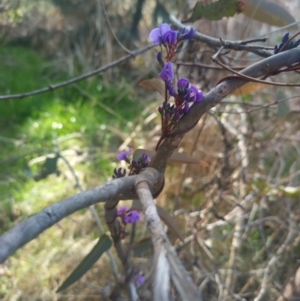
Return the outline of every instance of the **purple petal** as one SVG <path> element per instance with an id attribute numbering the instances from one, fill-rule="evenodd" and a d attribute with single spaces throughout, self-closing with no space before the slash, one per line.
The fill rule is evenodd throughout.
<path id="1" fill-rule="evenodd" d="M 194 28 L 192 28 L 188 31 L 188 33 L 186 29 L 182 30 L 180 37 L 180 40 L 187 39 L 192 39 L 194 37 L 195 33 L 195 32 Z"/>
<path id="2" fill-rule="evenodd" d="M 127 150 L 129 151 L 122 151 L 117 154 L 117 159 L 120 161 L 126 161 L 126 162 L 130 161 L 128 157 L 128 156 L 132 151 L 132 149 Z"/>
<path id="3" fill-rule="evenodd" d="M 162 39 L 161 41 L 161 33 L 160 28 L 156 28 L 152 30 L 149 35 L 149 38 L 154 44 L 161 43 Z"/>
<path id="4" fill-rule="evenodd" d="M 160 74 L 159 75 L 160 78 L 165 81 L 172 81 L 174 77 L 174 73 L 173 68 L 171 62 L 168 62 L 164 67 Z"/>
<path id="5" fill-rule="evenodd" d="M 188 100 L 190 102 L 198 102 L 202 100 L 204 96 L 203 97 L 203 92 L 198 90 L 195 86 L 192 86 L 189 88 L 190 96 Z"/>
<path id="6" fill-rule="evenodd" d="M 283 36 L 282 41 L 282 43 L 286 43 L 289 39 L 289 32 L 288 32 Z"/>
<path id="7" fill-rule="evenodd" d="M 176 44 L 177 40 L 177 32 L 173 30 L 171 30 L 167 31 L 163 36 L 162 39 L 165 44 L 172 45 Z"/>
<path id="8" fill-rule="evenodd" d="M 199 102 L 203 100 L 204 96 L 203 92 L 199 90 L 198 91 L 196 95 L 196 99 L 195 102 Z"/>
<path id="9" fill-rule="evenodd" d="M 138 222 L 141 220 L 141 217 L 138 211 L 134 210 L 132 211 L 130 211 L 124 219 L 124 223 L 132 223 L 130 224 Z"/>
<path id="10" fill-rule="evenodd" d="M 182 79 L 179 79 L 177 84 L 178 88 L 178 89 L 183 88 L 188 88 L 189 86 L 189 80 L 185 78 L 180 78 Z"/>
<path id="11" fill-rule="evenodd" d="M 160 32 L 160 35 L 163 36 L 166 32 L 171 30 L 171 29 L 170 25 L 166 23 L 162 23 L 159 28 Z"/>
<path id="12" fill-rule="evenodd" d="M 181 96 L 183 96 L 187 94 L 189 85 L 189 80 L 185 78 L 180 78 L 182 79 L 179 79 L 177 84 L 178 90 L 178 94 Z"/>
<path id="13" fill-rule="evenodd" d="M 117 211 L 117 216 L 123 217 L 121 216 L 126 216 L 127 212 L 128 212 L 129 208 L 125 206 L 120 206 Z"/>
<path id="14" fill-rule="evenodd" d="M 177 94 L 174 87 L 173 86 L 171 81 L 167 81 L 166 85 L 167 89 L 168 90 L 170 95 L 174 97 L 177 97 Z"/>
<path id="15" fill-rule="evenodd" d="M 144 284 L 145 280 L 144 276 L 143 276 L 139 274 L 135 277 L 135 282 L 137 286 L 140 286 Z"/>
<path id="16" fill-rule="evenodd" d="M 143 153 L 142 158 L 143 161 L 147 163 L 149 163 L 151 161 L 151 157 L 145 153 Z"/>

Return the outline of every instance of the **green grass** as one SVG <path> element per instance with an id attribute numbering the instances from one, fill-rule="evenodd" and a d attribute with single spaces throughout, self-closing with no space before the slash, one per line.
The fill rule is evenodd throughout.
<path id="1" fill-rule="evenodd" d="M 139 116 L 142 108 L 138 101 L 129 92 L 128 83 L 121 81 L 108 84 L 104 82 L 103 77 L 100 76 L 51 92 L 23 99 L 0 101 L 0 233 L 4 232 L 18 222 L 53 203 L 78 192 L 71 172 L 63 160 L 58 160 L 57 165 L 61 175 L 51 174 L 37 182 L 33 177 L 40 173 L 46 158 L 58 151 L 69 161 L 84 188 L 100 185 L 111 177 L 116 163 L 116 152 L 121 143 L 132 130 L 133 125 Z M 89 249 L 93 240 L 98 234 L 95 224 L 91 222 L 91 216 L 85 209 L 65 219 L 59 225 L 55 226 L 40 235 L 39 239 L 33 241 L 17 252 L 10 260 L 10 273 L 15 278 L 13 284 L 9 276 L 3 278 L 0 285 L 0 297 L 15 298 L 20 290 L 25 293 L 24 299 L 39 300 L 35 294 L 38 286 L 44 290 L 50 301 L 57 286 L 56 282 L 62 281 Z M 62 74 L 53 77 L 47 61 L 34 52 L 27 49 L 3 46 L 0 50 L 0 89 L 0 95 L 26 92 L 68 79 L 66 75 Z M 102 206 L 98 205 L 97 211 L 103 216 Z M 106 279 L 112 276 L 109 268 L 104 268 L 108 271 Z"/>
<path id="2" fill-rule="evenodd" d="M 127 121 L 135 120 L 141 110 L 141 106 L 128 92 L 127 87 L 128 83 L 121 81 L 109 84 L 104 83 L 102 77 L 98 76 L 83 82 L 54 91 L 23 99 L 0 101 L 0 124 L 1 128 L 0 137 L 0 207 L 3 212 L 0 216 L 0 220 L 5 224 L 4 220 L 10 224 L 11 219 L 18 217 L 20 213 L 12 213 L 16 208 L 15 204 L 24 202 L 32 205 L 18 208 L 22 211 L 37 211 L 48 202 L 34 201 L 40 199 L 55 201 L 55 192 L 58 197 L 65 192 L 64 185 L 64 174 L 59 178 L 52 176 L 36 183 L 31 176 L 39 172 L 47 155 L 57 150 L 66 151 L 74 149 L 79 153 L 71 158 L 79 161 L 75 168 L 82 176 L 83 182 L 87 178 L 94 184 L 93 177 L 97 177 L 98 185 L 112 175 L 115 152 L 123 140 L 115 133 L 119 131 L 125 136 L 130 132 L 132 125 Z M 0 94 L 13 94 L 31 91 L 68 78 L 65 74 L 50 78 L 51 68 L 44 69 L 47 62 L 36 53 L 27 49 L 3 46 L 0 50 L 0 55 L 3 59 L 0 63 L 1 72 L 0 77 Z M 59 168 L 67 174 L 67 167 L 61 162 Z M 49 183 L 55 186 L 54 196 L 49 188 Z M 30 162 L 40 157 L 40 162 L 32 164 L 29 169 Z M 81 153 L 86 153 L 86 159 L 80 159 Z"/>

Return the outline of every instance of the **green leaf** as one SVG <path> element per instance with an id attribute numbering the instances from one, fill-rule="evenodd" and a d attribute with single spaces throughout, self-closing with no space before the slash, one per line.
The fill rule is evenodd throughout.
<path id="1" fill-rule="evenodd" d="M 223 18 L 224 17 L 230 17 L 236 14 L 236 13 L 240 13 L 242 9 L 242 2 L 238 0 L 220 0 L 218 1 L 209 3 L 209 4 L 198 1 L 195 6 L 190 17 L 186 20 L 183 22 L 193 22 L 200 19 L 204 17 L 205 18 L 211 20 L 219 20 Z"/>
<path id="2" fill-rule="evenodd" d="M 163 209 L 160 207 L 156 205 L 157 210 L 158 214 L 164 223 L 166 224 L 176 237 L 183 241 L 184 239 L 179 228 L 175 222 L 172 216 Z M 135 210 L 142 210 L 142 205 L 140 201 L 138 200 L 134 200 L 132 203 L 132 208 Z"/>
<path id="3" fill-rule="evenodd" d="M 241 0 L 242 4 L 242 12 L 247 16 L 252 19 L 274 26 L 278 26 L 279 27 L 287 25 L 291 23 L 295 22 L 294 17 L 286 10 L 280 5 L 273 2 L 269 2 L 265 0 Z"/>
<path id="4" fill-rule="evenodd" d="M 204 1 L 198 1 L 195 6 L 190 17 L 183 22 L 193 22 L 202 18 L 206 18 L 210 20 L 219 20 L 225 17 L 232 17 L 237 13 L 241 12 L 250 18 L 273 26 L 284 26 L 295 22 L 294 17 L 283 7 L 276 3 L 265 0 L 221 0 L 214 2 L 208 1 L 207 0 L 205 4 Z"/>
<path id="5" fill-rule="evenodd" d="M 48 176 L 52 174 L 54 174 L 59 175 L 60 173 L 58 169 L 57 164 L 59 158 L 59 154 L 57 154 L 53 157 L 47 157 L 44 163 L 41 167 L 40 172 L 34 176 L 34 179 L 37 181 L 44 179 Z"/>
<path id="6" fill-rule="evenodd" d="M 76 268 L 62 284 L 58 289 L 57 292 L 61 292 L 80 279 L 94 264 L 101 257 L 103 253 L 110 249 L 111 245 L 112 247 L 112 242 L 110 238 L 105 234 L 103 234 L 100 238 L 97 243 L 94 247 L 89 253 L 80 263 Z"/>
<path id="7" fill-rule="evenodd" d="M 140 257 L 147 251 L 152 248 L 152 242 L 151 237 L 145 237 L 132 245 L 131 248 L 133 250 L 134 254 L 134 256 L 139 257 Z"/>
<path id="8" fill-rule="evenodd" d="M 182 241 L 184 240 L 184 239 L 179 228 L 175 222 L 172 216 L 167 212 L 165 210 L 158 206 L 156 206 L 158 211 L 158 213 L 160 217 L 173 233 Z"/>

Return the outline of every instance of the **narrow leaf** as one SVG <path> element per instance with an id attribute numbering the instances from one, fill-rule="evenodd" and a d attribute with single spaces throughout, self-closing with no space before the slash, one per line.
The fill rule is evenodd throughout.
<path id="1" fill-rule="evenodd" d="M 76 268 L 62 284 L 58 289 L 57 292 L 61 292 L 80 279 L 94 264 L 101 257 L 103 253 L 110 249 L 112 245 L 112 241 L 111 240 L 107 235 L 103 234 L 100 238 L 97 243 L 94 247 L 89 253 L 80 263 Z"/>
<path id="2" fill-rule="evenodd" d="M 163 96 L 165 95 L 165 85 L 164 81 L 158 78 L 151 78 L 153 79 L 148 79 L 141 82 L 137 85 L 144 87 L 154 90 L 158 92 Z"/>
<path id="3" fill-rule="evenodd" d="M 59 175 L 60 173 L 57 165 L 59 157 L 59 154 L 57 154 L 53 157 L 48 156 L 43 164 L 40 169 L 39 173 L 34 176 L 34 179 L 37 181 L 44 179 L 50 175 L 53 174 Z"/>
<path id="4" fill-rule="evenodd" d="M 178 226 L 175 222 L 172 216 L 167 212 L 165 210 L 158 206 L 156 206 L 158 211 L 158 213 L 160 217 L 173 233 L 182 241 L 184 240 L 184 239 Z"/>
<path id="5" fill-rule="evenodd" d="M 143 254 L 150 249 L 151 249 L 152 245 L 152 242 L 151 237 L 147 237 L 138 241 L 131 246 L 132 251 L 133 249 L 134 255 L 134 256 L 139 257 L 143 256 L 141 255 Z"/>
<path id="6" fill-rule="evenodd" d="M 187 154 L 181 153 L 173 153 L 169 160 L 168 159 L 168 163 L 172 163 L 189 164 L 194 164 L 199 165 L 204 167 L 208 167 L 208 164 L 204 161 L 197 159 Z M 155 152 L 144 149 L 136 149 L 133 154 L 133 159 L 135 160 L 137 160 L 143 155 L 141 154 L 146 153 L 151 159 L 155 154 Z"/>
<path id="7" fill-rule="evenodd" d="M 250 94 L 265 87 L 267 87 L 268 86 L 262 83 L 254 82 L 250 82 L 235 90 L 232 94 L 238 96 L 246 94 Z"/>
<path id="8" fill-rule="evenodd" d="M 294 18 L 288 11 L 278 4 L 273 2 L 270 2 L 266 0 L 241 0 L 242 4 L 242 10 L 243 14 L 253 19 L 270 25 L 279 27 L 287 25 L 296 21 Z"/>

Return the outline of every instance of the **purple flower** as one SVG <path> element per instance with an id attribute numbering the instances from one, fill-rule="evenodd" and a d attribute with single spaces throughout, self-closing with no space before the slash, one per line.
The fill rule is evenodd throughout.
<path id="1" fill-rule="evenodd" d="M 274 50 L 274 54 L 280 53 L 278 52 L 280 51 L 284 51 L 298 47 L 300 44 L 300 39 L 296 40 L 292 41 L 294 40 L 289 41 L 289 32 L 288 32 L 283 36 L 282 41 L 279 45 L 280 46 L 275 45 Z M 283 47 L 284 45 L 284 49 Z"/>
<path id="2" fill-rule="evenodd" d="M 170 30 L 166 32 L 163 36 L 163 40 L 164 44 L 173 45 L 177 42 L 177 32 L 173 30 Z"/>
<path id="3" fill-rule="evenodd" d="M 151 161 L 151 157 L 145 153 L 143 153 L 141 158 L 139 159 L 142 165 L 143 164 L 147 164 Z"/>
<path id="4" fill-rule="evenodd" d="M 178 94 L 181 96 L 185 96 L 187 94 L 189 86 L 189 80 L 185 78 L 180 78 L 182 79 L 179 79 L 177 84 L 178 90 Z"/>
<path id="5" fill-rule="evenodd" d="M 129 210 L 129 208 L 125 206 L 120 206 L 117 211 L 117 216 L 121 217 L 126 216 L 126 215 Z"/>
<path id="6" fill-rule="evenodd" d="M 288 32 L 285 34 L 284 35 L 282 39 L 282 43 L 286 43 L 289 39 L 289 32 Z"/>
<path id="7" fill-rule="evenodd" d="M 141 217 L 138 211 L 134 210 L 129 212 L 128 212 L 126 216 L 123 220 L 123 223 L 126 224 L 132 224 L 140 221 L 141 219 Z"/>
<path id="8" fill-rule="evenodd" d="M 163 68 L 159 75 L 160 78 L 165 81 L 172 81 L 174 78 L 174 73 L 173 69 L 172 64 L 171 62 L 168 62 Z"/>
<path id="9" fill-rule="evenodd" d="M 179 36 L 179 39 L 177 40 L 183 40 L 192 39 L 194 37 L 195 33 L 194 27 L 193 29 L 192 27 L 189 31 L 185 28 L 183 28 Z"/>
<path id="10" fill-rule="evenodd" d="M 114 172 L 114 173 L 112 177 L 114 179 L 124 177 L 126 176 L 126 170 L 121 168 L 117 169 L 115 167 Z"/>
<path id="11" fill-rule="evenodd" d="M 120 206 L 117 211 L 117 216 L 121 218 L 124 225 L 128 224 L 135 223 L 141 220 L 141 217 L 138 211 L 134 210 L 130 211 L 130 210 L 128 207 L 124 206 Z"/>
<path id="12" fill-rule="evenodd" d="M 137 274 L 135 277 L 135 282 L 137 286 L 140 286 L 144 284 L 145 280 L 144 276 L 140 275 L 142 274 Z"/>
<path id="13" fill-rule="evenodd" d="M 125 161 L 129 163 L 130 161 L 128 157 L 128 156 L 132 151 L 132 149 L 127 150 L 129 151 L 122 151 L 118 153 L 117 158 L 120 161 Z"/>
<path id="14" fill-rule="evenodd" d="M 166 84 L 167 90 L 168 90 L 170 95 L 174 97 L 178 96 L 177 95 L 177 94 L 174 87 L 173 87 L 171 79 L 170 81 L 167 81 Z"/>
<path id="15" fill-rule="evenodd" d="M 199 90 L 194 86 L 191 86 L 189 89 L 189 99 L 186 101 L 191 102 L 198 102 L 202 100 L 204 96 L 203 97 L 203 92 Z"/>
<path id="16" fill-rule="evenodd" d="M 162 23 L 159 28 L 156 28 L 151 31 L 149 37 L 152 42 L 156 44 L 167 44 L 172 45 L 176 43 L 177 39 L 177 32 L 173 30 L 171 30 L 170 26 L 166 23 Z"/>

